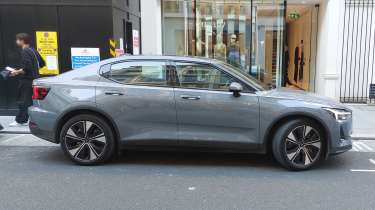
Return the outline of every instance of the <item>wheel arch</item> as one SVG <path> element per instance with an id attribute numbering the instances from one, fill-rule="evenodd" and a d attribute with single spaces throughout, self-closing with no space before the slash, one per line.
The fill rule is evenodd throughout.
<path id="1" fill-rule="evenodd" d="M 61 143 L 59 138 L 60 132 L 65 122 L 69 119 L 77 115 L 84 114 L 94 115 L 100 117 L 108 123 L 114 133 L 115 141 L 117 145 L 116 144 L 116 148 L 119 144 L 119 142 L 120 136 L 118 128 L 115 123 L 113 119 L 108 115 L 102 111 L 98 109 L 90 107 L 78 107 L 80 108 L 71 109 L 65 112 L 57 119 L 57 123 L 55 127 L 55 139 L 57 139 L 57 143 Z"/>
<path id="2" fill-rule="evenodd" d="M 326 158 L 328 154 L 329 154 L 331 138 L 330 132 L 328 126 L 324 123 L 325 122 L 317 117 L 316 117 L 311 114 L 305 113 L 291 113 L 293 114 L 288 114 L 280 117 L 272 122 L 270 126 L 266 130 L 264 138 L 265 142 L 265 147 L 266 153 L 268 153 L 272 151 L 272 140 L 278 128 L 286 122 L 297 119 L 308 119 L 313 121 L 322 127 L 323 132 L 326 139 L 325 143 L 326 149 L 325 154 L 324 154 Z"/>

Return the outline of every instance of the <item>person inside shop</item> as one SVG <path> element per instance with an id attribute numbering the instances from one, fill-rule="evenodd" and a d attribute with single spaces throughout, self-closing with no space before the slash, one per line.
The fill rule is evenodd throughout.
<path id="1" fill-rule="evenodd" d="M 305 59 L 304 52 L 304 44 L 303 40 L 301 40 L 299 48 L 300 48 L 300 55 L 299 53 L 300 58 L 299 69 L 299 73 L 298 78 L 300 81 L 303 80 L 304 72 Z"/>
<path id="2" fill-rule="evenodd" d="M 12 127 L 20 126 L 24 126 L 28 125 L 28 120 L 29 118 L 28 113 L 28 109 L 32 104 L 32 83 L 34 79 L 38 78 L 39 74 L 38 73 L 39 69 L 45 66 L 45 62 L 39 53 L 34 49 L 30 46 L 31 38 L 28 34 L 24 33 L 20 33 L 16 35 L 16 43 L 17 47 L 21 48 L 21 59 L 20 63 L 19 68 L 11 71 L 10 76 L 16 78 L 18 81 L 18 104 L 19 110 L 14 122 L 8 125 Z"/>
<path id="3" fill-rule="evenodd" d="M 229 46 L 227 50 L 228 50 L 228 63 L 234 66 L 239 67 L 240 65 L 240 50 L 239 45 L 238 43 L 236 34 L 232 34 L 230 38 L 230 42 Z"/>
<path id="4" fill-rule="evenodd" d="M 298 82 L 298 78 L 299 62 L 299 53 L 300 51 L 299 46 L 296 46 L 294 52 L 294 77 L 293 77 L 295 82 L 297 83 Z"/>
<path id="5" fill-rule="evenodd" d="M 283 63 L 284 75 L 283 86 L 286 87 L 287 85 L 291 85 L 292 84 L 289 79 L 288 68 L 289 70 L 290 59 L 289 48 L 286 44 L 284 47 L 284 59 Z"/>

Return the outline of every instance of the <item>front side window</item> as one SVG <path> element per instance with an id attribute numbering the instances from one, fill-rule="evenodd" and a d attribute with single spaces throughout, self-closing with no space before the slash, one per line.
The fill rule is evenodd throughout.
<path id="1" fill-rule="evenodd" d="M 167 66 L 165 62 L 142 61 L 140 62 L 126 62 L 118 63 L 111 65 L 111 69 L 109 77 L 111 79 L 124 84 L 146 85 L 155 86 L 167 86 Z"/>
<path id="2" fill-rule="evenodd" d="M 237 82 L 234 78 L 227 74 L 211 66 L 207 65 L 187 63 L 176 63 L 176 67 L 178 78 L 179 87 L 186 88 L 200 89 L 221 90 L 228 91 L 229 87 L 232 82 Z"/>

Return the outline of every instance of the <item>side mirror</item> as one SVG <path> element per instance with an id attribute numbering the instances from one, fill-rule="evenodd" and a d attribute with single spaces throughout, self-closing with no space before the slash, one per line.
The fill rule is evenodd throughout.
<path id="1" fill-rule="evenodd" d="M 240 84 L 236 82 L 232 82 L 229 87 L 229 91 L 232 92 L 234 97 L 238 97 L 240 96 L 240 92 L 243 91 L 243 86 Z"/>

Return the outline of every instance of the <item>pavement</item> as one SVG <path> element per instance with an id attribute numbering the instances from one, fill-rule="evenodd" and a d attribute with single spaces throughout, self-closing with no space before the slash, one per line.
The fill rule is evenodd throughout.
<path id="1" fill-rule="evenodd" d="M 0 116 L 0 123 L 4 128 L 0 132 L 22 134 L 29 134 L 30 132 L 28 126 L 15 127 L 9 127 L 9 124 L 15 121 L 15 116 Z"/>
<path id="2" fill-rule="evenodd" d="M 213 209 L 217 210 L 228 209 L 374 209 L 375 203 L 375 141 L 358 140 L 354 142 L 354 149 L 341 155 L 331 157 L 319 166 L 311 170 L 302 172 L 291 172 L 281 168 L 270 156 L 258 155 L 153 152 L 127 152 L 108 164 L 91 167 L 78 166 L 71 163 L 57 145 L 49 144 L 29 134 L 0 134 L 0 209 L 148 209 Z"/>
<path id="3" fill-rule="evenodd" d="M 353 133 L 352 137 L 355 139 L 368 139 L 375 140 L 375 105 L 355 104 L 350 104 L 348 105 L 353 111 Z"/>
<path id="4" fill-rule="evenodd" d="M 354 140 L 363 139 L 371 140 L 375 140 L 375 105 L 355 104 L 345 104 L 353 110 L 353 134 L 352 136 Z M 28 126 L 18 127 L 8 127 L 9 124 L 14 121 L 14 116 L 0 116 L 0 122 L 4 128 L 2 132 L 11 133 L 18 133 L 25 134 L 30 133 Z"/>

